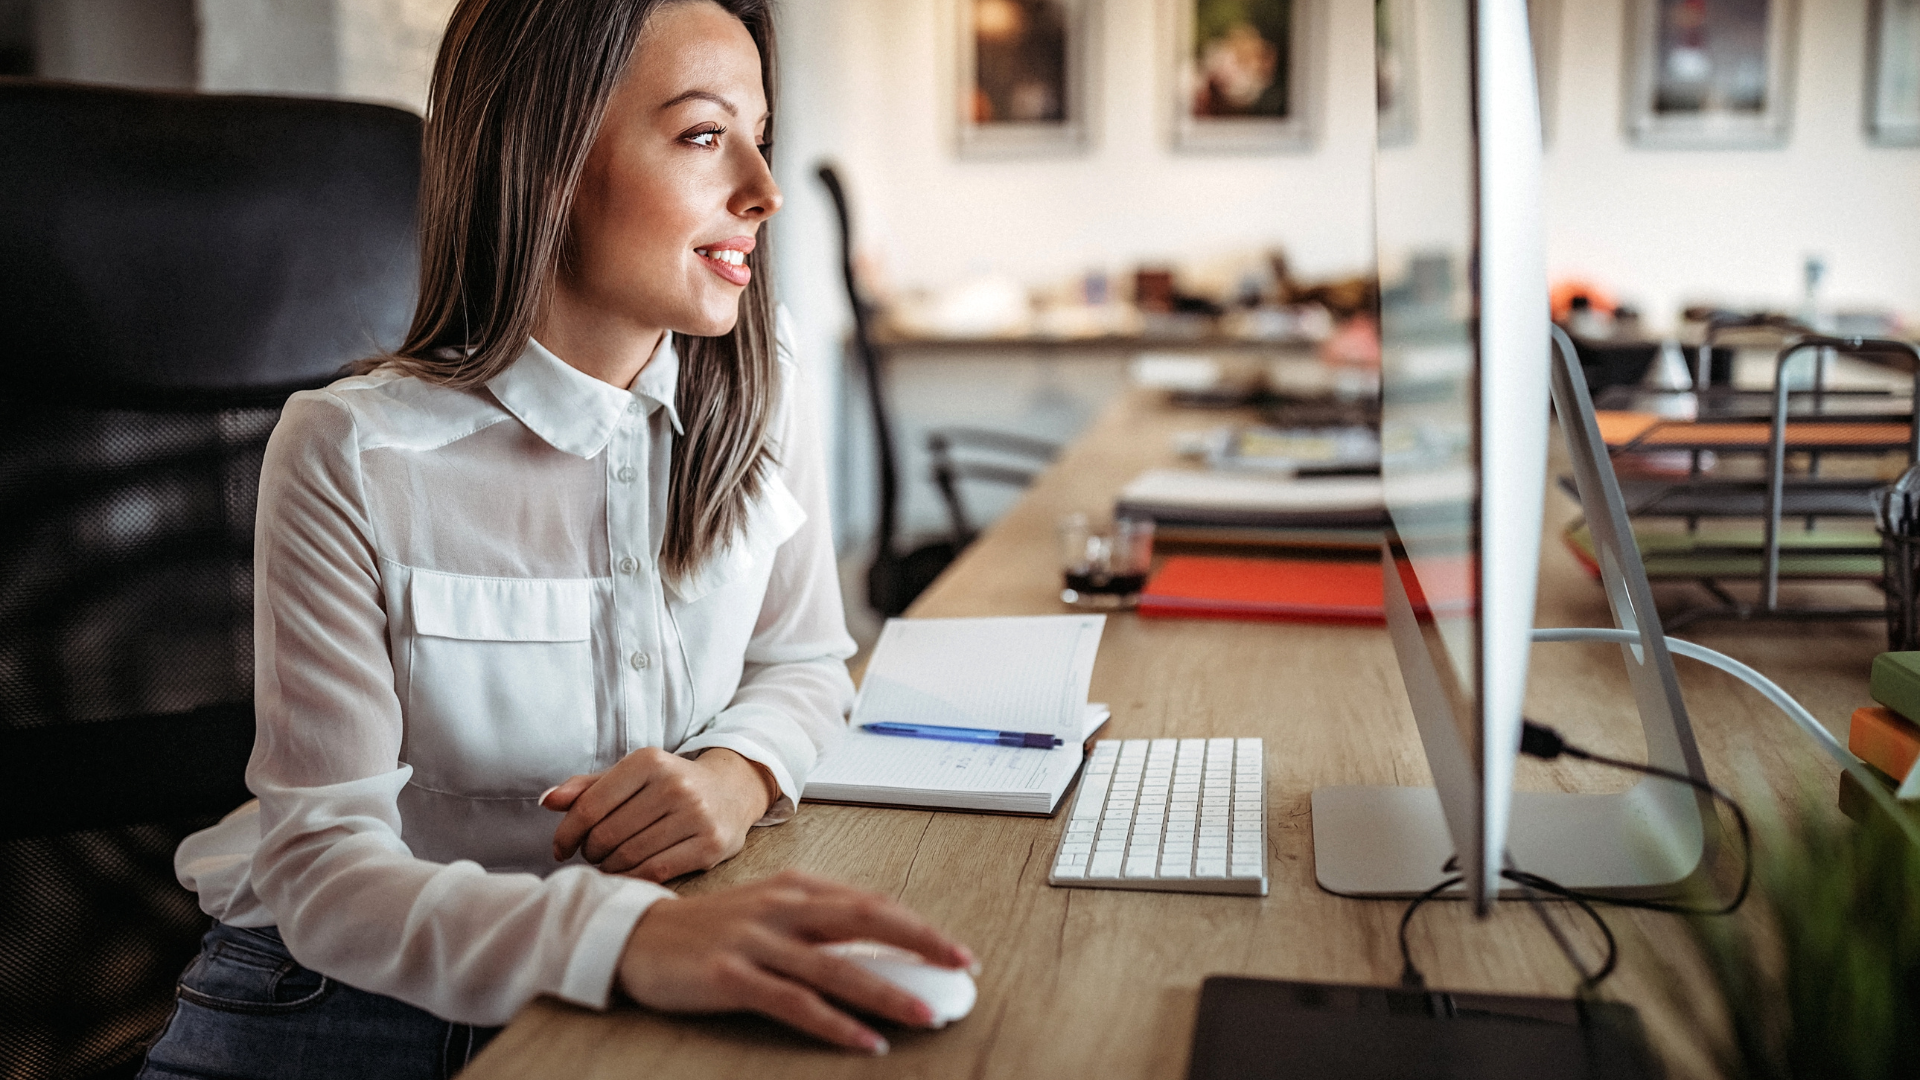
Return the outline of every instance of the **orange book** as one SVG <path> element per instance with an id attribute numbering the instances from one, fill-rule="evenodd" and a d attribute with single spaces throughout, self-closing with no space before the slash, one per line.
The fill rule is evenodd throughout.
<path id="1" fill-rule="evenodd" d="M 1139 614 L 1150 617 L 1193 617 L 1345 622 L 1379 624 L 1384 623 L 1384 592 L 1381 563 L 1374 561 L 1321 561 L 1298 559 L 1266 559 L 1207 556 L 1170 556 L 1147 584 L 1139 602 Z"/>
<path id="2" fill-rule="evenodd" d="M 1881 706 L 1870 706 L 1857 709 L 1852 716 L 1847 747 L 1857 756 L 1897 780 L 1904 779 L 1920 757 L 1920 728 L 1891 709 Z"/>

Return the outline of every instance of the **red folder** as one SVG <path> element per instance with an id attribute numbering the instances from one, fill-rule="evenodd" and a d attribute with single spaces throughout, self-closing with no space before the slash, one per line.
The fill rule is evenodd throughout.
<path id="1" fill-rule="evenodd" d="M 1222 618 L 1384 624 L 1383 570 L 1379 561 L 1321 561 L 1298 559 L 1261 559 L 1206 556 L 1176 556 L 1168 558 L 1144 589 L 1137 609 L 1142 616 Z"/>

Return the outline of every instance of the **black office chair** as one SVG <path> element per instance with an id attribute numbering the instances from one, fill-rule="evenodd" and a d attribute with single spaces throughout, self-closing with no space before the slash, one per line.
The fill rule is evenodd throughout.
<path id="1" fill-rule="evenodd" d="M 1060 449 L 1044 440 L 975 428 L 936 429 L 926 435 L 933 479 L 949 512 L 950 534 L 900 553 L 898 536 L 899 466 L 880 355 L 872 340 L 871 311 L 859 289 L 853 261 L 851 214 L 844 189 L 833 166 L 822 162 L 816 171 L 834 204 L 840 230 L 843 279 L 854 321 L 853 350 L 862 374 L 874 424 L 879 485 L 875 553 L 867 575 L 868 604 L 877 612 L 890 617 L 902 613 L 972 540 L 976 532 L 959 486 L 964 479 L 1024 487 Z"/>
<path id="2" fill-rule="evenodd" d="M 165 94 L 0 79 L 0 482 L 0 877 L 0 1072 L 10 1079 L 129 1075 L 170 1012 L 173 986 L 208 923 L 171 869 L 176 843 L 249 797 L 242 774 L 252 745 L 252 531 L 261 451 L 290 391 L 327 382 L 347 362 L 398 343 L 415 304 L 419 118 L 398 109 L 328 101 Z"/>

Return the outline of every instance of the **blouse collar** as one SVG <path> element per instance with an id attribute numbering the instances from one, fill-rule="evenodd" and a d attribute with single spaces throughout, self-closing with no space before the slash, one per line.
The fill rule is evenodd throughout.
<path id="1" fill-rule="evenodd" d="M 590 459 L 606 448 L 618 423 L 634 404 L 645 414 L 663 408 L 676 433 L 684 433 L 674 402 L 677 389 L 679 361 L 671 333 L 666 333 L 630 389 L 623 390 L 574 368 L 532 337 L 518 359 L 486 384 L 503 407 L 547 443 L 564 452 Z"/>

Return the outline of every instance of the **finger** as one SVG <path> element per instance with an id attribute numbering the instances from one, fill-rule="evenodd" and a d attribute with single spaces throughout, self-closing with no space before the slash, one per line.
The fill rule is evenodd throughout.
<path id="1" fill-rule="evenodd" d="M 640 754 L 630 755 L 613 768 L 602 774 L 578 795 L 555 831 L 554 852 L 556 860 L 566 860 L 576 851 L 592 828 L 644 786 L 652 772 L 650 759 Z"/>
<path id="2" fill-rule="evenodd" d="M 810 989 L 742 960 L 721 969 L 723 982 L 730 995 L 745 1007 L 836 1045 L 877 1055 L 887 1053 L 888 1045 L 880 1035 L 845 1013 L 833 1007 Z"/>
<path id="3" fill-rule="evenodd" d="M 953 968 L 974 968 L 977 962 L 971 950 L 951 940 L 907 908 L 885 897 L 844 886 L 823 891 L 793 910 L 788 925 L 814 941 L 873 940 L 911 950 L 937 965 Z"/>
<path id="4" fill-rule="evenodd" d="M 580 851 L 591 862 L 601 864 L 629 841 L 658 830 L 645 854 L 652 854 L 694 833 L 699 827 L 700 819 L 693 815 L 676 812 L 671 801 L 661 797 L 650 784 L 597 822 L 581 842 Z"/>
<path id="5" fill-rule="evenodd" d="M 631 830 L 599 858 L 594 858 L 594 845 L 591 840 L 583 849 L 589 859 L 607 873 L 627 873 L 672 848 L 699 835 L 698 823 L 687 815 L 668 815 L 659 818 L 639 829 Z"/>
<path id="6" fill-rule="evenodd" d="M 853 962 L 791 939 L 780 939 L 763 947 L 765 955 L 759 958 L 763 966 L 807 985 L 857 1010 L 900 1023 L 924 1027 L 933 1026 L 934 1013 L 921 999 Z"/>
<path id="7" fill-rule="evenodd" d="M 584 774 L 574 776 L 544 792 L 537 801 L 542 808 L 554 811 L 566 811 L 580 795 L 602 774 Z"/>
<path id="8" fill-rule="evenodd" d="M 736 852 L 724 850 L 714 837 L 695 835 L 686 838 L 638 863 L 627 875 L 659 883 L 687 874 L 712 868 Z"/>

